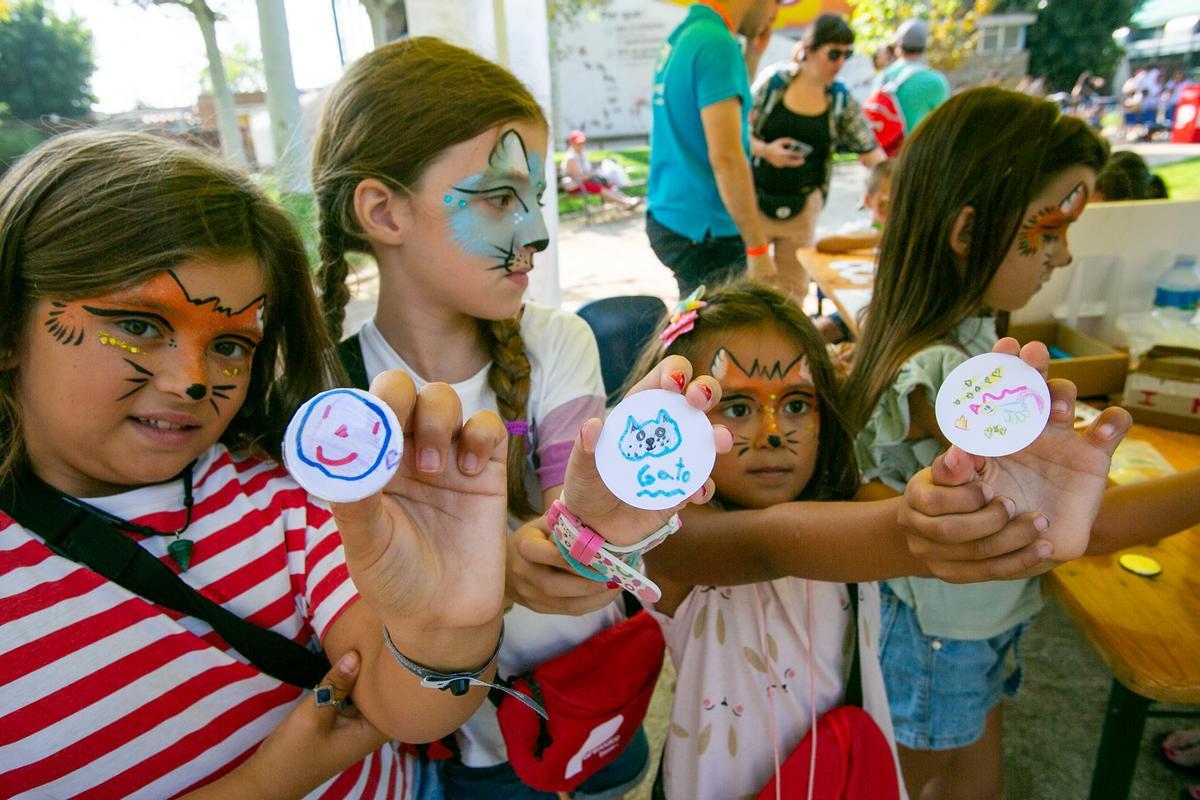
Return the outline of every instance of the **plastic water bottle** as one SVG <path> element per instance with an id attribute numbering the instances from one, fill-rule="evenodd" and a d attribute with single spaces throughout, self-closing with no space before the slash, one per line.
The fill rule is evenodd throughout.
<path id="1" fill-rule="evenodd" d="M 1179 255 L 1170 269 L 1165 272 L 1157 282 L 1154 301 L 1154 314 L 1159 317 L 1180 319 L 1186 321 L 1191 319 L 1200 303 L 1200 274 L 1197 270 L 1196 257 L 1189 255 Z"/>

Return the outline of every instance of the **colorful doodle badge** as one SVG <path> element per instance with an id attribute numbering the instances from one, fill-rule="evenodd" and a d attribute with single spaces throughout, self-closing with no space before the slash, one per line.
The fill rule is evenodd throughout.
<path id="1" fill-rule="evenodd" d="M 676 506 L 698 491 L 711 473 L 715 459 L 712 427 L 705 415 L 690 405 L 682 395 L 660 390 L 650 390 L 632 395 L 621 402 L 610 414 L 601 433 L 596 454 L 598 471 L 608 488 L 625 503 L 642 509 L 659 510 Z"/>
<path id="2" fill-rule="evenodd" d="M 1041 434 L 1049 418 L 1050 398 L 1046 382 L 1038 372 L 1015 356 L 991 353 L 969 359 L 950 373 L 939 390 L 936 401 L 936 417 L 943 436 L 968 453 L 990 457 L 1009 455 L 1025 448 Z"/>
<path id="3" fill-rule="evenodd" d="M 354 389 L 335 389 L 314 396 L 296 412 L 286 431 L 283 452 L 286 466 L 297 482 L 311 494 L 332 502 L 349 502 L 361 499 L 381 490 L 396 471 L 403 451 L 403 435 L 398 421 L 390 407 L 369 393 Z"/>

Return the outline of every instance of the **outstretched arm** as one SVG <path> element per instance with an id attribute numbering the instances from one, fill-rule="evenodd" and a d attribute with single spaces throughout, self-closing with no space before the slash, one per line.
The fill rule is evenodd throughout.
<path id="1" fill-rule="evenodd" d="M 1110 488 L 1106 493 L 1094 526 L 1087 550 L 1088 554 L 1106 553 L 1140 544 L 1147 544 L 1200 523 L 1200 468 L 1154 480 Z"/>
<path id="2" fill-rule="evenodd" d="M 951 526 L 936 520 L 906 520 L 925 529 L 923 560 L 911 554 L 906 541 L 911 531 L 898 521 L 905 498 L 866 502 L 790 502 L 763 509 L 725 511 L 699 507 L 685 511 L 683 530 L 646 556 L 649 574 L 692 585 L 735 585 L 792 576 L 835 582 L 868 581 L 895 577 L 945 575 L 960 582 L 1002 579 L 1026 571 L 1041 562 L 1036 543 L 1040 535 L 1029 516 L 1012 520 L 1003 499 L 986 497 L 975 487 L 960 487 L 974 505 L 973 512 L 960 515 Z"/>

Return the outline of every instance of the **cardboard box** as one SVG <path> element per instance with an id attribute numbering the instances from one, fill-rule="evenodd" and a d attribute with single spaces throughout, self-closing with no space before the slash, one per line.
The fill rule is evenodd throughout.
<path id="1" fill-rule="evenodd" d="M 1015 337 L 1022 343 L 1038 340 L 1071 354 L 1071 358 L 1051 359 L 1048 371 L 1049 378 L 1070 379 L 1077 386 L 1079 398 L 1118 394 L 1123 390 L 1129 368 L 1128 354 L 1084 333 L 1059 323 L 1046 322 L 1010 326 L 1008 335 Z"/>
<path id="2" fill-rule="evenodd" d="M 1180 347 L 1156 346 L 1141 358 L 1136 369 L 1129 373 L 1122 405 L 1128 409 L 1136 422 L 1196 433 L 1200 433 L 1200 350 Z"/>

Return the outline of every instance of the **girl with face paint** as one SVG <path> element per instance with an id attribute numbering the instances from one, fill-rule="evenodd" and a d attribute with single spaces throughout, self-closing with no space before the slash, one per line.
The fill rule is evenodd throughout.
<path id="1" fill-rule="evenodd" d="M 802 310 L 775 289 L 750 283 L 733 283 L 705 295 L 694 328 L 670 342 L 665 352 L 686 357 L 721 383 L 721 400 L 709 413 L 710 421 L 727 427 L 733 435 L 733 449 L 717 456 L 713 473 L 716 495 L 711 506 L 724 513 L 686 514 L 684 529 L 646 556 L 648 574 L 664 592 L 652 611 L 662 628 L 678 675 L 663 761 L 660 796 L 712 800 L 756 795 L 774 775 L 775 756 L 785 760 L 808 732 L 812 713 L 822 714 L 838 704 L 845 691 L 843 646 L 852 620 L 847 584 L 805 580 L 795 539 L 776 528 L 764 537 L 720 521 L 734 513 L 761 514 L 795 500 L 826 501 L 853 499 L 859 486 L 851 438 L 842 415 L 837 380 L 823 341 Z M 861 636 L 866 708 L 890 740 L 890 720 L 873 636 Z M 876 631 L 879 610 L 877 585 L 863 583 L 859 630 Z M 894 757 L 876 767 L 899 786 Z M 657 338 L 644 356 L 646 365 L 661 356 L 662 347 Z M 704 521 L 721 532 L 704 537 Z M 815 689 L 816 707 L 810 706 L 810 683 Z M 783 796 L 800 796 L 789 786 Z"/>
<path id="2" fill-rule="evenodd" d="M 1083 211 L 1108 156 L 1108 147 L 1081 119 L 1061 115 L 1053 103 L 997 88 L 980 88 L 958 94 L 927 117 L 906 144 L 896 165 L 888 224 L 883 233 L 873 295 L 847 387 L 849 417 L 857 433 L 857 454 L 865 476 L 900 492 L 948 446 L 933 414 L 933 399 L 945 377 L 968 358 L 992 350 L 1007 324 L 1007 314 L 1024 306 L 1054 271 L 1072 263 L 1067 230 Z M 936 579 L 904 578 L 885 584 L 882 656 L 904 775 L 913 798 L 999 798 L 1002 793 L 1001 699 L 1015 695 L 1020 682 L 1019 642 L 1023 631 L 1041 607 L 1040 587 L 1034 578 L 958 587 Z M 1113 549 L 1122 536 L 1127 545 L 1175 530 L 1200 512 L 1194 501 L 1200 473 L 1164 489 L 1148 489 L 1142 522 L 1121 517 L 1130 497 L 1106 498 L 1090 531 L 1090 553 Z M 1037 500 L 1067 502 L 1070 492 L 1062 487 L 1047 493 L 990 486 L 1018 514 L 1034 510 Z M 1102 425 L 1090 427 L 1090 439 L 1110 451 L 1128 420 L 1122 411 L 1110 408 Z M 1062 463 L 1102 487 L 1107 477 L 1103 459 Z M 1045 364 L 1044 345 L 1032 342 L 1021 351 Z M 1040 526 L 1057 531 L 1063 517 L 1047 513 Z M 1117 521 L 1127 527 L 1117 537 L 1108 533 Z"/>
<path id="3" fill-rule="evenodd" d="M 733 433 L 731 452 L 718 456 L 713 474 L 716 495 L 710 507 L 684 510 L 684 528 L 646 556 L 648 574 L 664 592 L 653 610 L 661 624 L 679 676 L 664 759 L 665 797 L 719 798 L 753 796 L 773 777 L 775 757 L 785 760 L 809 730 L 812 718 L 843 702 L 849 662 L 842 648 L 852 616 L 844 582 L 857 582 L 857 625 L 864 706 L 895 753 L 891 718 L 877 662 L 882 599 L 878 579 L 939 573 L 960 583 L 1012 577 L 1048 567 L 1035 513 L 1012 518 L 1002 499 L 981 493 L 975 463 L 939 473 L 940 487 L 925 472 L 914 478 L 907 496 L 872 499 L 893 493 L 860 484 L 845 399 L 820 335 L 798 307 L 774 289 L 746 282 L 719 287 L 664 331 L 665 346 L 649 345 L 635 374 L 666 353 L 687 358 L 721 382 L 721 398 L 708 415 Z M 1021 488 L 1046 504 L 1038 507 L 1060 527 L 1086 537 L 1103 494 L 1108 457 L 1130 420 L 1114 409 L 1099 422 L 1116 430 L 1109 439 L 1075 434 L 1071 414 L 1059 414 L 1020 465 L 1038 464 Z M 894 792 L 877 796 L 904 796 L 895 756 L 874 761 L 876 779 L 893 782 Z M 949 508 L 956 509 L 954 544 L 932 547 Z M 1017 489 L 989 472 L 997 496 Z M 1072 485 L 1069 489 L 1040 476 L 1053 468 Z M 799 795 L 805 787 L 784 783 L 784 796 Z M 1051 383 L 1054 396 L 1063 401 L 1070 388 Z M 1005 339 L 996 349 L 1016 355 L 1013 341 Z"/>
<path id="4" fill-rule="evenodd" d="M 586 421 L 602 415 L 605 395 L 594 337 L 580 317 L 522 301 L 536 253 L 548 244 L 540 205 L 546 181 L 547 124 L 542 111 L 524 86 L 506 70 L 468 51 L 431 38 L 415 38 L 378 47 L 349 68 L 328 94 L 313 161 L 313 177 L 320 210 L 322 304 L 330 334 L 340 340 L 349 293 L 347 253 L 365 253 L 379 265 L 380 292 L 374 317 L 339 348 L 352 379 L 362 387 L 384 369 L 404 369 L 419 386 L 431 381 L 451 384 L 467 410 L 498 410 L 508 428 L 508 537 L 506 635 L 500 657 L 502 675 L 516 675 L 568 650 L 623 618 L 617 591 L 572 572 L 551 539 L 542 513 L 561 495 L 571 446 Z M 493 707 L 486 706 L 456 735 L 456 757 L 439 765 L 445 797 L 555 798 L 522 785 L 509 765 Z M 639 782 L 649 760 L 641 731 L 623 753 L 576 789 L 574 797 L 615 796 Z M 421 468 L 437 469 L 436 454 L 418 453 Z"/>
<path id="5" fill-rule="evenodd" d="M 444 469 L 421 472 L 402 464 L 386 503 L 378 496 L 332 508 L 301 490 L 279 463 L 280 442 L 293 409 L 324 387 L 329 349 L 301 241 L 280 209 L 246 177 L 188 147 L 149 135 L 91 130 L 54 138 L 20 159 L 0 181 L 0 576 L 1 684 L 0 783 L 6 796 L 300 797 L 316 790 L 324 797 L 395 797 L 411 791 L 414 760 L 385 740 L 396 737 L 424 740 L 451 732 L 484 700 L 480 689 L 461 696 L 427 689 L 385 649 L 382 627 L 406 656 L 444 671 L 474 671 L 489 663 L 501 626 L 505 499 L 502 423 L 491 413 L 462 422 L 457 398 L 442 386 L 417 393 L 406 377 L 393 373 L 376 387 L 414 436 L 413 448 L 440 447 Z M 245 621 L 324 654 L 334 668 L 275 677 L 201 618 L 145 599 L 148 573 L 159 587 L 183 584 Z M 352 695 L 354 712 L 337 706 Z"/>

